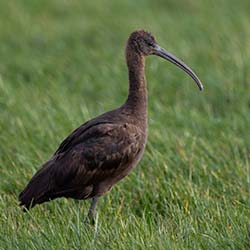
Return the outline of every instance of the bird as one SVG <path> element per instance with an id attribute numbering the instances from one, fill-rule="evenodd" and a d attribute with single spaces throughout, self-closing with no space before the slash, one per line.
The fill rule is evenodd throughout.
<path id="1" fill-rule="evenodd" d="M 19 205 L 26 211 L 38 204 L 50 201 L 57 198 L 63 197 L 81 200 L 91 199 L 91 203 L 86 218 L 95 221 L 96 215 L 96 207 L 98 199 L 110 190 L 114 184 L 123 179 L 138 163 L 141 159 L 144 152 L 148 134 L 148 111 L 147 113 L 148 100 L 147 87 L 145 75 L 145 58 L 150 55 L 156 55 L 169 61 L 189 74 L 195 82 L 200 90 L 203 90 L 203 85 L 192 69 L 179 59 L 158 45 L 154 36 L 150 33 L 142 29 L 131 32 L 127 41 L 125 52 L 128 73 L 129 89 L 127 98 L 124 104 L 113 110 L 100 115 L 86 122 L 75 130 L 65 139 L 64 139 L 50 159 L 41 166 L 31 179 L 19 196 Z"/>

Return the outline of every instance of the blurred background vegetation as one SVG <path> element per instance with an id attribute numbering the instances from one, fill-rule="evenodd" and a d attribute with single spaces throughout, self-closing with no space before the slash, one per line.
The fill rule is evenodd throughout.
<path id="1" fill-rule="evenodd" d="M 85 1 L 69 0 L 10 0 L 0 2 L 0 196 L 0 212 L 1 216 L 0 245 L 3 249 L 199 249 L 250 249 L 249 215 L 250 167 L 250 25 L 250 2 L 246 0 L 207 0 L 203 1 L 147 0 L 128 1 L 102 0 Z M 144 157 L 139 165 L 126 179 L 116 186 L 99 204 L 99 221 L 94 229 L 83 223 L 89 203 L 62 199 L 35 208 L 28 214 L 23 214 L 18 206 L 17 195 L 40 165 L 50 157 L 64 137 L 86 120 L 122 104 L 127 96 L 127 71 L 124 59 L 124 48 L 128 35 L 138 27 L 152 32 L 160 45 L 174 54 L 193 68 L 204 84 L 204 91 L 200 93 L 191 78 L 172 65 L 156 57 L 147 58 L 147 77 L 149 93 L 149 140 Z"/>

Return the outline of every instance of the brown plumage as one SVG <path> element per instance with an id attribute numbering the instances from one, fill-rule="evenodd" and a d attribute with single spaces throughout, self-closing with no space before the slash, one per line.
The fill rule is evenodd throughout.
<path id="1" fill-rule="evenodd" d="M 59 197 L 63 197 L 79 199 L 85 199 L 92 198 L 92 201 L 88 216 L 94 218 L 97 198 L 105 193 L 117 182 L 126 176 L 130 171 L 138 162 L 142 156 L 145 146 L 147 138 L 147 90 L 145 76 L 145 56 L 153 54 L 164 58 L 181 68 L 193 78 L 201 91 L 202 87 L 201 82 L 191 69 L 178 59 L 157 45 L 154 37 L 150 33 L 140 30 L 132 33 L 128 40 L 126 50 L 126 58 L 129 76 L 129 94 L 125 104 L 116 109 L 101 115 L 85 123 L 70 134 L 61 144 L 51 159 L 41 166 L 40 170 L 35 174 L 21 194 L 19 196 L 20 205 L 28 209 L 36 205 Z"/>

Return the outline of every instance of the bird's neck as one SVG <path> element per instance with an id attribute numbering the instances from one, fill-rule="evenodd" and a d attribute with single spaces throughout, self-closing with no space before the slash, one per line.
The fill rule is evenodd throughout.
<path id="1" fill-rule="evenodd" d="M 147 89 L 145 75 L 145 60 L 144 56 L 132 50 L 127 49 L 126 54 L 127 63 L 129 76 L 129 92 L 126 104 L 130 109 L 133 113 L 133 114 L 137 116 L 138 114 L 141 118 L 146 119 L 147 117 Z"/>

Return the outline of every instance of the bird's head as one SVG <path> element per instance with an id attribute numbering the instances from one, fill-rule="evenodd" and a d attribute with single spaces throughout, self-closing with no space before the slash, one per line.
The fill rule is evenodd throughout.
<path id="1" fill-rule="evenodd" d="M 128 40 L 128 46 L 135 51 L 140 54 L 147 56 L 154 53 L 154 47 L 156 43 L 156 41 L 153 35 L 150 33 L 143 30 L 139 30 L 132 33 L 131 34 Z"/>
<path id="2" fill-rule="evenodd" d="M 143 30 L 138 30 L 131 33 L 131 34 L 128 40 L 127 47 L 127 48 L 131 49 L 142 56 L 155 55 L 159 56 L 169 61 L 177 66 L 183 70 L 193 78 L 200 90 L 204 89 L 203 88 L 201 81 L 199 79 L 190 67 L 189 67 L 183 62 L 172 54 L 159 46 L 156 41 L 156 40 L 152 34 Z"/>

